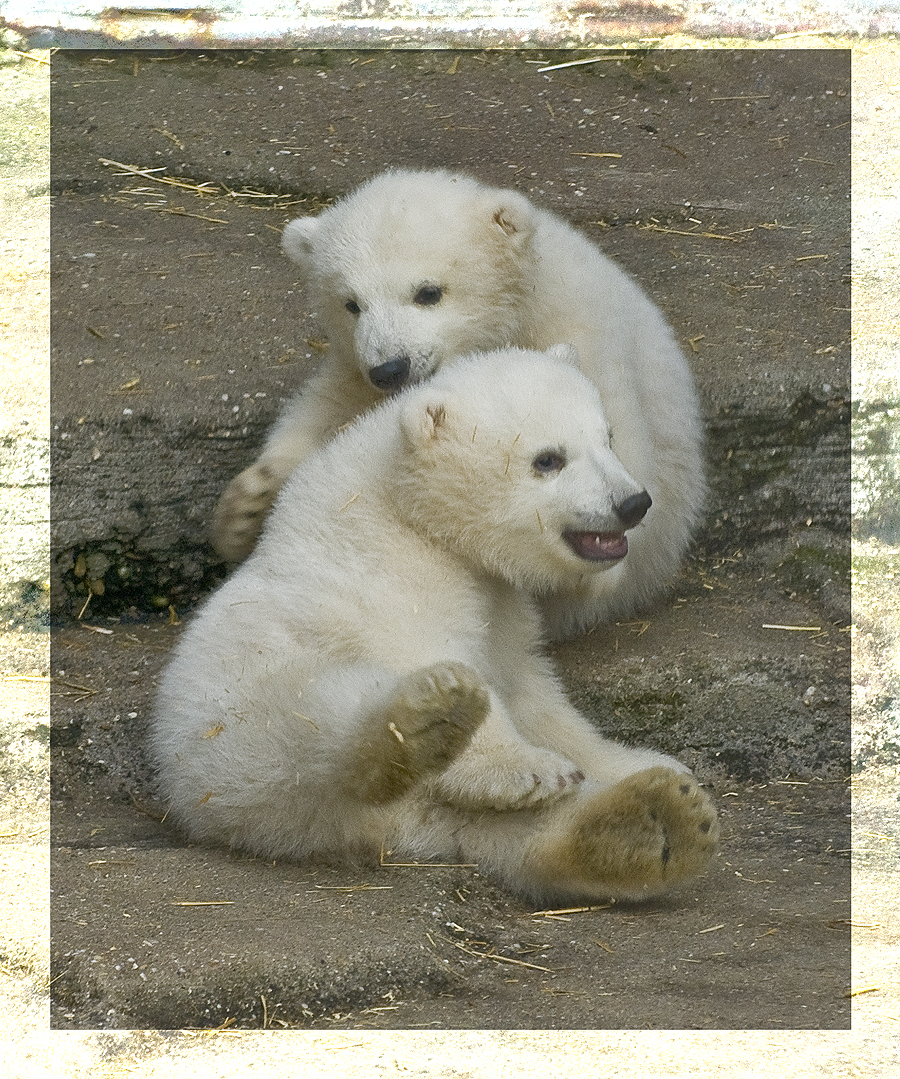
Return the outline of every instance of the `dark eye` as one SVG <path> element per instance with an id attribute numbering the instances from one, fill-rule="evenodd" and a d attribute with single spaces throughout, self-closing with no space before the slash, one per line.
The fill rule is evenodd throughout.
<path id="1" fill-rule="evenodd" d="M 349 312 L 355 315 L 360 313 L 361 310 L 359 306 L 355 301 L 351 299 L 346 302 L 345 307 Z"/>
<path id="2" fill-rule="evenodd" d="M 532 463 L 532 467 L 535 473 L 539 475 L 546 475 L 559 472 L 566 466 L 567 460 L 564 453 L 557 451 L 544 451 L 535 457 Z"/>
<path id="3" fill-rule="evenodd" d="M 418 305 L 426 306 L 438 304 L 442 300 L 443 291 L 440 286 L 431 285 L 421 286 L 414 298 L 414 302 Z"/>

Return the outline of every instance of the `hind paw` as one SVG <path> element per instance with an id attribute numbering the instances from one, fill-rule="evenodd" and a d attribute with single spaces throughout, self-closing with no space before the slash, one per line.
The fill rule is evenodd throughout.
<path id="1" fill-rule="evenodd" d="M 547 852 L 546 867 L 560 880 L 580 881 L 581 889 L 633 898 L 655 894 L 704 871 L 715 852 L 719 836 L 716 812 L 709 798 L 692 776 L 662 766 L 640 771 L 586 800 L 564 835 L 558 838 Z"/>
<path id="2" fill-rule="evenodd" d="M 368 801 L 383 802 L 399 796 L 423 779 L 447 768 L 465 748 L 489 711 L 490 703 L 488 691 L 475 671 L 460 663 L 440 663 L 415 671 L 401 682 L 394 697 L 368 724 L 374 741 L 364 748 L 365 772 L 360 784 Z"/>

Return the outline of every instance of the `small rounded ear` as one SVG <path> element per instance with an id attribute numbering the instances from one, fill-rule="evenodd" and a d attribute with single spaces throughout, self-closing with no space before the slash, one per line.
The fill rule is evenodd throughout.
<path id="1" fill-rule="evenodd" d="M 491 219 L 494 229 L 499 229 L 515 246 L 524 246 L 530 239 L 534 230 L 533 212 L 531 204 L 525 197 L 514 191 L 505 191 L 492 200 Z"/>
<path id="2" fill-rule="evenodd" d="M 450 413 L 446 397 L 428 396 L 416 394 L 406 404 L 401 414 L 400 423 L 402 432 L 409 446 L 414 449 L 421 449 L 447 437 L 450 432 Z"/>
<path id="3" fill-rule="evenodd" d="M 281 245 L 285 254 L 308 274 L 312 271 L 314 256 L 314 242 L 315 236 L 320 227 L 318 219 L 314 217 L 301 217 L 293 220 L 288 223 L 283 231 Z"/>
<path id="4" fill-rule="evenodd" d="M 549 347 L 546 351 L 547 356 L 556 360 L 570 364 L 577 367 L 579 363 L 579 355 L 577 350 L 573 345 L 560 343 Z"/>

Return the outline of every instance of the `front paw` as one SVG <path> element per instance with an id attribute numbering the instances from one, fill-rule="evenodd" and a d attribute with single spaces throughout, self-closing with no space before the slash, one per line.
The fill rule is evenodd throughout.
<path id="1" fill-rule="evenodd" d="M 221 497 L 216 507 L 210 532 L 210 538 L 214 548 L 221 557 L 230 561 L 241 561 L 250 554 L 262 529 L 266 517 L 280 488 L 280 480 L 267 465 L 257 463 L 244 470 L 233 479 Z"/>
<path id="2" fill-rule="evenodd" d="M 479 752 L 466 753 L 435 781 L 434 795 L 441 800 L 469 809 L 481 808 L 499 810 L 531 808 L 549 804 L 576 791 L 586 776 L 571 762 L 555 753 L 529 746 L 498 760 Z"/>
<path id="3" fill-rule="evenodd" d="M 585 778 L 584 773 L 569 761 L 557 754 L 547 751 L 538 751 L 539 755 L 532 760 L 532 766 L 538 766 L 529 773 L 521 774 L 523 791 L 513 806 L 517 807 L 530 807 L 554 801 L 559 798 L 573 793 L 583 782 Z"/>

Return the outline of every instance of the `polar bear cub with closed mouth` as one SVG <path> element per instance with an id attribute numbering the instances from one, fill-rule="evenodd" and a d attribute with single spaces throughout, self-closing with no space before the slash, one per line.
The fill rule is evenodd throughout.
<path id="1" fill-rule="evenodd" d="M 668 756 L 607 741 L 570 705 L 541 649 L 541 619 L 530 595 L 568 588 L 612 571 L 611 563 L 631 557 L 626 536 L 639 533 L 651 500 L 614 451 L 601 397 L 564 346 L 546 353 L 506 350 L 462 359 L 369 412 L 301 464 L 283 489 L 253 554 L 210 599 L 186 631 L 164 676 L 152 729 L 152 750 L 170 817 L 194 839 L 226 844 L 268 857 L 376 858 L 383 847 L 404 858 L 474 861 L 514 891 L 538 901 L 651 896 L 703 871 L 715 850 L 718 824 L 710 801 L 683 766 Z"/>
<path id="2" fill-rule="evenodd" d="M 302 268 L 331 344 L 322 368 L 276 424 L 258 460 L 233 480 L 220 501 L 212 526 L 212 541 L 222 556 L 239 561 L 250 551 L 275 495 L 294 467 L 345 424 L 402 387 L 431 377 L 446 361 L 472 352 L 512 346 L 542 350 L 561 342 L 576 347 L 573 361 L 598 389 L 613 433 L 616 455 L 652 502 L 628 558 L 611 573 L 574 575 L 563 592 L 543 599 L 545 623 L 558 638 L 642 607 L 673 581 L 697 521 L 704 493 L 700 419 L 691 375 L 665 319 L 644 292 L 582 235 L 557 216 L 538 208 L 518 192 L 486 186 L 467 176 L 443 171 L 393 170 L 376 177 L 319 215 L 290 221 L 283 234 L 283 250 Z"/>

